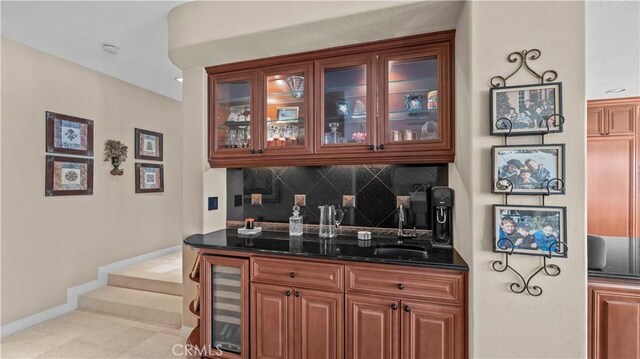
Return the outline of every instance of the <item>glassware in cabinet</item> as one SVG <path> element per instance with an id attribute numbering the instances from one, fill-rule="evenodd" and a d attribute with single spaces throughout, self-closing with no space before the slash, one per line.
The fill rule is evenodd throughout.
<path id="1" fill-rule="evenodd" d="M 333 58 L 316 61 L 316 70 L 317 92 L 319 101 L 316 112 L 316 119 L 317 123 L 316 132 L 317 149 L 319 153 L 328 152 L 347 152 L 370 151 L 375 141 L 375 120 L 376 116 L 374 94 L 375 89 L 373 65 L 375 61 L 375 54 L 366 54 Z"/>
<path id="2" fill-rule="evenodd" d="M 211 112 L 210 131 L 213 135 L 210 139 L 213 152 L 248 154 L 255 149 L 255 126 L 253 126 L 255 118 L 255 86 L 257 82 L 257 75 L 254 70 L 211 77 L 210 90 L 210 95 L 213 99 L 213 105 Z"/>
<path id="3" fill-rule="evenodd" d="M 263 116 L 261 120 L 264 125 L 261 140 L 265 155 L 288 153 L 312 153 L 312 145 L 310 139 L 312 105 L 312 67 L 310 63 L 274 68 L 262 69 L 262 77 L 264 85 Z"/>

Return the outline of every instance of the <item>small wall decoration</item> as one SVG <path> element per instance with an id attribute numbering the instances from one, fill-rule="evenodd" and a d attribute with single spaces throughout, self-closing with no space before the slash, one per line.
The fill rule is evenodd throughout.
<path id="1" fill-rule="evenodd" d="M 92 195 L 93 191 L 93 159 L 61 156 L 56 156 L 46 155 L 46 162 L 45 196 L 85 195 Z"/>
<path id="2" fill-rule="evenodd" d="M 137 163 L 135 165 L 135 193 L 141 193 L 164 192 L 164 183 L 163 164 Z"/>
<path id="3" fill-rule="evenodd" d="M 118 168 L 127 158 L 128 147 L 119 141 L 113 140 L 107 140 L 105 144 L 105 157 L 104 161 L 111 161 L 113 168 L 110 173 L 113 175 L 123 175 L 123 170 Z"/>
<path id="4" fill-rule="evenodd" d="M 46 153 L 53 153 L 68 154 L 86 156 L 93 156 L 93 121 L 76 117 L 46 111 Z"/>
<path id="5" fill-rule="evenodd" d="M 163 160 L 163 134 L 161 133 L 135 128 L 135 158 L 138 159 L 161 161 Z"/>
<path id="6" fill-rule="evenodd" d="M 566 246 L 567 242 L 566 227 L 566 207 L 511 205 L 494 205 L 494 251 L 522 254 L 566 258 Z"/>
<path id="7" fill-rule="evenodd" d="M 552 194 L 564 194 L 565 188 L 563 184 L 565 179 L 565 163 L 564 156 L 565 144 L 551 144 L 547 145 L 522 145 L 492 146 L 493 182 L 492 193 L 548 195 Z"/>
<path id="8" fill-rule="evenodd" d="M 297 120 L 298 118 L 299 107 L 278 107 L 277 110 L 277 120 L 280 121 L 288 121 Z"/>

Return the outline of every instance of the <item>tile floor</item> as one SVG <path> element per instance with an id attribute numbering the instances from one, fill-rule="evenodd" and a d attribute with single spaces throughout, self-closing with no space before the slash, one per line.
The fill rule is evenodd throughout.
<path id="1" fill-rule="evenodd" d="M 183 345 L 185 340 L 178 329 L 134 321 L 122 318 L 108 316 L 76 310 L 6 337 L 0 342 L 0 358 L 151 358 L 155 359 L 168 358 L 174 359 L 183 357 Z"/>

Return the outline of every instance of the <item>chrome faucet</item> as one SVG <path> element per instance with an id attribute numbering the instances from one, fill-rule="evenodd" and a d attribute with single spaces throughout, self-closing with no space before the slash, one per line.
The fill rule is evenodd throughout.
<path id="1" fill-rule="evenodd" d="M 408 238 L 417 238 L 417 234 L 415 227 L 414 228 L 413 233 L 408 233 L 403 229 L 403 225 L 405 221 L 406 217 L 404 210 L 404 206 L 400 203 L 398 210 L 398 228 L 397 235 L 399 239 L 397 243 L 401 244 L 403 243 L 403 239 Z"/>

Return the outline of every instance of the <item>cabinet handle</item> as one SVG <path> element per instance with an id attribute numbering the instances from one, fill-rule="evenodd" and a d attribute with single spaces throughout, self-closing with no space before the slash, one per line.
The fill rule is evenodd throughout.
<path id="1" fill-rule="evenodd" d="M 254 149 L 252 149 L 251 152 L 251 154 L 256 154 L 256 150 Z"/>
<path id="2" fill-rule="evenodd" d="M 291 277 L 289 278 L 295 278 L 296 276 L 296 272 L 290 272 L 289 276 Z"/>
<path id="3" fill-rule="evenodd" d="M 300 297 L 301 296 L 301 292 L 300 291 L 296 291 L 295 294 L 296 297 Z"/>
<path id="4" fill-rule="evenodd" d="M 288 298 L 291 294 L 291 290 L 287 290 L 285 293 L 285 294 Z"/>
<path id="5" fill-rule="evenodd" d="M 404 307 L 404 311 L 407 312 L 411 312 L 411 308 L 410 307 L 405 305 Z"/>
<path id="6" fill-rule="evenodd" d="M 375 148 L 375 145 L 370 145 L 369 148 L 371 150 L 375 150 L 376 146 Z"/>
<path id="7" fill-rule="evenodd" d="M 259 149 L 257 152 L 259 153 L 257 154 L 262 154 L 264 152 L 263 149 Z"/>
<path id="8" fill-rule="evenodd" d="M 403 290 L 405 288 L 404 284 L 400 283 L 397 285 L 397 287 L 399 290 Z"/>
<path id="9" fill-rule="evenodd" d="M 394 304 L 391 305 L 391 309 L 393 310 L 397 310 L 398 309 L 398 305 L 394 303 Z"/>
<path id="10" fill-rule="evenodd" d="M 379 144 L 379 148 L 380 150 L 384 150 L 385 149 L 385 145 L 383 144 L 381 144 L 380 146 Z"/>

